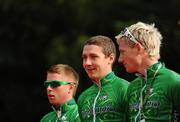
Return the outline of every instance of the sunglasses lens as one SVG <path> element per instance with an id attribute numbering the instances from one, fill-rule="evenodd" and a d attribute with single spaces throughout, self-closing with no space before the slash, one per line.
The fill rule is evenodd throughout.
<path id="1" fill-rule="evenodd" d="M 49 86 L 49 83 L 45 82 L 44 85 L 46 88 Z"/>
<path id="2" fill-rule="evenodd" d="M 55 88 L 61 85 L 60 84 L 59 82 L 51 82 L 50 85 L 52 88 Z"/>
<path id="3" fill-rule="evenodd" d="M 61 85 L 59 84 L 61 83 L 53 81 L 51 82 L 45 82 L 44 85 L 46 88 L 49 86 L 53 88 L 55 88 Z"/>

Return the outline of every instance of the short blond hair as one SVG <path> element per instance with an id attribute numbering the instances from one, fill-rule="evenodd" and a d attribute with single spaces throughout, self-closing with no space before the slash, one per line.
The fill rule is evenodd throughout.
<path id="1" fill-rule="evenodd" d="M 54 73 L 67 75 L 68 77 L 72 77 L 75 81 L 76 82 L 75 85 L 73 92 L 73 96 L 75 96 L 79 81 L 79 76 L 77 72 L 70 66 L 66 64 L 55 64 L 57 65 L 52 65 L 47 71 L 47 73 Z"/>
<path id="2" fill-rule="evenodd" d="M 129 30 L 129 31 L 135 38 L 144 48 L 146 50 L 150 57 L 156 57 L 158 60 L 160 57 L 160 49 L 162 40 L 162 36 L 161 34 L 155 26 L 155 24 L 148 24 L 141 22 L 137 22 L 137 23 L 132 25 L 126 28 Z M 117 42 L 118 42 L 120 38 L 117 38 Z M 131 41 L 127 39 L 127 41 L 128 41 L 130 42 Z M 132 41 L 131 42 L 132 44 Z"/>

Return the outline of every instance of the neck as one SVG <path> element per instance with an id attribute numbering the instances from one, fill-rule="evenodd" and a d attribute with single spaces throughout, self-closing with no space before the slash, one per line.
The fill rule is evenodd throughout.
<path id="1" fill-rule="evenodd" d="M 144 60 L 140 67 L 141 68 L 137 71 L 140 73 L 144 75 L 145 77 L 146 73 L 147 68 L 148 68 L 154 64 L 158 62 L 158 60 L 153 58 L 145 60 Z"/>
<path id="2" fill-rule="evenodd" d="M 57 109 L 58 107 L 63 105 L 73 98 L 72 95 L 67 95 L 64 99 L 63 97 L 64 100 L 60 103 L 58 105 L 54 105 Z"/>
<path id="3" fill-rule="evenodd" d="M 101 79 L 105 77 L 111 72 L 113 71 L 111 70 L 107 71 L 109 72 L 103 73 L 106 75 L 103 75 L 96 79 L 93 79 L 99 87 L 100 83 L 101 85 Z"/>

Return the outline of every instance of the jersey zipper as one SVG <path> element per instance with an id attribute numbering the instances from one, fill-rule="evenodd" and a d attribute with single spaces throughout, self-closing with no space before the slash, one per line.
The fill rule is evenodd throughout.
<path id="1" fill-rule="evenodd" d="M 95 112 L 96 107 L 96 103 L 101 91 L 101 81 L 99 85 L 95 82 L 98 87 L 98 94 L 96 96 L 94 100 L 93 107 L 93 122 L 96 122 L 96 110 Z"/>

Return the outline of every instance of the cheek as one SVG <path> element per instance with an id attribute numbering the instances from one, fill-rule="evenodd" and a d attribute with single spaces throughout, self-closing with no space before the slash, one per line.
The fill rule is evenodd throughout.
<path id="1" fill-rule="evenodd" d="M 59 92 L 63 93 L 67 91 L 68 89 L 68 85 L 62 85 L 60 91 Z"/>
<path id="2" fill-rule="evenodd" d="M 128 65 L 130 67 L 136 67 L 137 65 L 137 61 L 135 57 L 133 56 L 129 56 L 131 55 L 127 56 L 124 58 L 124 60 L 127 66 Z"/>
<path id="3" fill-rule="evenodd" d="M 64 100 L 64 99 L 67 94 L 68 93 L 64 91 L 66 90 L 61 90 L 57 92 L 56 93 L 56 101 L 60 102 L 60 101 Z"/>
<path id="4" fill-rule="evenodd" d="M 134 57 L 128 56 L 127 56 L 126 60 L 130 62 L 131 63 L 135 62 L 134 61 Z"/>
<path id="5" fill-rule="evenodd" d="M 66 90 L 62 85 L 61 88 L 56 89 L 55 93 L 56 93 L 57 96 L 62 96 L 65 92 Z"/>
<path id="6" fill-rule="evenodd" d="M 130 53 L 126 55 L 124 55 L 124 59 L 131 62 L 135 61 L 136 56 L 132 54 L 134 53 L 133 52 L 131 53 Z"/>
<path id="7" fill-rule="evenodd" d="M 136 69 L 139 64 L 138 65 L 138 61 L 135 57 L 131 57 L 128 59 L 128 63 L 129 65 L 132 69 Z"/>
<path id="8" fill-rule="evenodd" d="M 84 69 L 85 67 L 84 61 L 82 65 L 83 67 Z"/>

